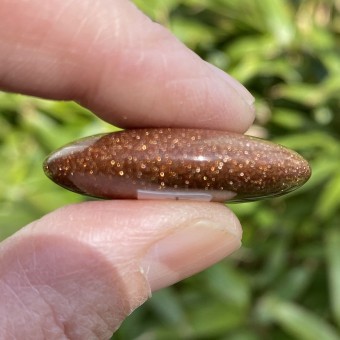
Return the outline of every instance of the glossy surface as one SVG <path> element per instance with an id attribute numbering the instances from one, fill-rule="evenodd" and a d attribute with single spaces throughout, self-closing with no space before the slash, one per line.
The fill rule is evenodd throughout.
<path id="1" fill-rule="evenodd" d="M 214 201 L 229 201 L 240 202 L 281 195 L 296 189 L 307 181 L 311 173 L 308 163 L 298 153 L 273 143 L 248 136 L 211 130 L 158 128 L 128 130 L 102 135 L 88 137 L 74 142 L 52 153 L 44 162 L 45 174 L 58 184 L 68 189 L 79 193 L 106 199 L 184 199 Z"/>

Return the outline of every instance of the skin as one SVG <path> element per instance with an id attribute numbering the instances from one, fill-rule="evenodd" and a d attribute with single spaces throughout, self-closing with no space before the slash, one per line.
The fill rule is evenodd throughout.
<path id="1" fill-rule="evenodd" d="M 150 297 L 153 291 L 168 286 L 217 262 L 239 247 L 242 233 L 238 219 L 225 207 L 216 203 L 161 201 L 102 201 L 68 206 L 53 212 L 30 224 L 0 244 L 0 338 L 18 339 L 108 339 L 128 314 Z M 46 0 L 2 0 L 0 6 L 0 88 L 5 91 L 15 92 L 55 99 L 74 100 L 90 109 L 99 117 L 122 127 L 176 127 L 207 128 L 242 133 L 249 127 L 253 120 L 252 96 L 238 83 L 229 76 L 209 65 L 184 46 L 166 30 L 148 19 L 127 0 Z"/>

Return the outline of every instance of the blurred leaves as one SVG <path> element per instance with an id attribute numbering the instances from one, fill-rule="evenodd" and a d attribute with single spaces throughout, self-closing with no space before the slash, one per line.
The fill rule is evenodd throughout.
<path id="1" fill-rule="evenodd" d="M 275 322 L 282 326 L 282 328 L 286 330 L 289 335 L 294 338 L 304 340 L 318 340 L 320 339 L 335 340 L 340 338 L 340 334 L 333 327 L 328 324 L 321 318 L 315 315 L 293 303 L 283 301 L 274 297 L 267 297 L 260 302 L 259 313 L 264 314 L 268 322 L 270 321 Z"/>
<path id="2" fill-rule="evenodd" d="M 66 192 L 49 181 L 43 174 L 42 163 L 48 153 L 64 144 L 80 137 L 113 129 L 109 125 L 96 119 L 86 110 L 73 103 L 55 102 L 17 95 L 0 93 L 0 156 L 2 160 L 0 186 L 0 239 L 4 238 L 19 228 L 46 213 L 68 203 L 81 201 L 83 198 L 70 192 Z"/>
<path id="3" fill-rule="evenodd" d="M 328 269 L 330 300 L 330 305 L 332 309 L 336 323 L 340 329 L 340 289 L 339 291 L 340 283 L 340 258 L 339 254 L 340 244 L 340 229 L 331 229 L 325 236 L 325 242 L 326 260 Z"/>
<path id="4" fill-rule="evenodd" d="M 340 82 L 340 0 L 176 0 L 150 1 L 134 0 L 136 4 L 154 20 L 169 28 L 186 44 L 203 58 L 228 72 L 245 84 L 256 97 L 256 121 L 250 132 L 263 136 L 294 149 L 310 160 L 313 172 L 311 180 L 302 188 L 286 196 L 261 202 L 230 205 L 244 226 L 243 247 L 232 257 L 211 268 L 168 289 L 158 292 L 146 304 L 131 315 L 115 335 L 114 339 L 222 339 L 235 340 L 280 339 L 340 339 L 340 333 Z M 44 157 L 55 148 L 80 137 L 113 129 L 76 104 L 46 101 L 28 97 L 0 93 L 0 146 L 1 166 L 0 191 L 0 238 L 4 238 L 25 224 L 62 205 L 83 200 L 80 196 L 59 188 L 44 177 L 41 166 Z"/>

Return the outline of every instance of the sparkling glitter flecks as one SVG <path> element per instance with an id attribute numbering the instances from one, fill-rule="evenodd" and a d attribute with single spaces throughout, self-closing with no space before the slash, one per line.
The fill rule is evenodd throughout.
<path id="1" fill-rule="evenodd" d="M 311 173 L 308 163 L 297 153 L 274 143 L 247 136 L 211 130 L 158 128 L 160 129 L 137 129 L 90 137 L 72 143 L 51 154 L 44 163 L 44 169 L 47 175 L 58 184 L 68 189 L 79 193 L 102 198 L 124 198 L 133 199 L 138 198 L 137 192 L 175 191 L 176 195 L 163 195 L 162 197 L 186 197 L 180 193 L 196 193 L 192 197 L 206 197 L 206 191 L 211 194 L 212 200 L 219 201 L 227 200 L 240 202 L 281 195 L 296 189 L 307 181 Z M 151 197 L 161 197 L 157 194 Z"/>

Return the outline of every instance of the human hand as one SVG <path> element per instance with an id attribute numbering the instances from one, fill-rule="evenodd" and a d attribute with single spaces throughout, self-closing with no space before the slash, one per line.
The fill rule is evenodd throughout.
<path id="1" fill-rule="evenodd" d="M 214 203 L 163 201 L 103 201 L 83 203 L 62 208 L 25 227 L 0 245 L 0 333 L 3 338 L 48 339 L 108 339 L 129 313 L 145 301 L 153 291 L 172 284 L 215 263 L 239 247 L 241 236 L 241 228 L 235 216 L 224 206 Z M 127 0 L 75 0 L 71 1 L 5 0 L 0 5 L 0 89 L 54 99 L 75 100 L 109 122 L 124 127 L 160 127 L 164 126 L 220 129 L 228 131 L 244 132 L 253 121 L 252 97 L 241 85 L 222 72 L 203 61 L 179 42 L 166 30 L 148 19 Z"/>

